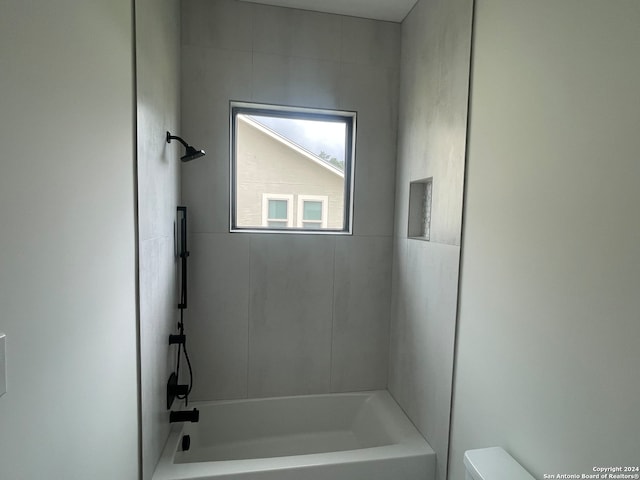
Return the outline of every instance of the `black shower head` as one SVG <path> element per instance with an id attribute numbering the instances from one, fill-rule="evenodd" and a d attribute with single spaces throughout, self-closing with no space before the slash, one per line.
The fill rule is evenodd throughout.
<path id="1" fill-rule="evenodd" d="M 177 136 L 172 136 L 167 130 L 166 135 L 166 140 L 169 144 L 173 139 L 177 140 L 182 143 L 186 150 L 185 155 L 182 156 L 181 159 L 182 162 L 187 162 L 201 157 L 205 155 L 205 150 L 199 150 L 187 144 L 182 138 Z"/>
<path id="2" fill-rule="evenodd" d="M 191 146 L 187 146 L 185 155 L 181 157 L 181 161 L 183 162 L 187 162 L 201 157 L 205 155 L 205 151 L 203 150 L 196 150 L 195 148 Z"/>

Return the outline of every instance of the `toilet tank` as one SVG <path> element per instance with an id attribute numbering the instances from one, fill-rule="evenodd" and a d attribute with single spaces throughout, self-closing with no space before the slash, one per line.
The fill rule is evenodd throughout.
<path id="1" fill-rule="evenodd" d="M 506 452 L 500 446 L 466 451 L 464 457 L 465 470 L 466 470 L 465 480 L 536 480 L 527 471 Z"/>

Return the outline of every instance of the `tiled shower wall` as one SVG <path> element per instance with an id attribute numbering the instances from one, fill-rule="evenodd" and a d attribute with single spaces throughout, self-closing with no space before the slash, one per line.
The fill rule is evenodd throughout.
<path id="1" fill-rule="evenodd" d="M 446 475 L 456 319 L 458 272 L 461 234 L 472 10 L 472 0 L 420 0 L 402 24 L 402 51 L 394 251 L 393 297 L 391 319 L 389 390 L 437 453 L 437 479 L 444 480 Z M 410 183 L 432 177 L 430 241 L 409 239 L 407 229 Z"/>
<path id="2" fill-rule="evenodd" d="M 137 137 L 138 203 L 139 243 L 140 361 L 142 444 L 142 471 L 144 480 L 150 479 L 168 436 L 170 427 L 166 407 L 166 382 L 175 365 L 175 347 L 168 346 L 168 335 L 175 332 L 178 319 L 175 252 L 174 247 L 174 224 L 179 197 L 179 157 L 183 148 L 175 142 L 166 144 L 165 131 L 176 134 L 179 127 L 179 0 L 136 0 Z"/>
<path id="3" fill-rule="evenodd" d="M 400 28 L 397 24 L 226 0 L 183 0 L 182 5 L 182 134 L 191 142 L 207 151 L 207 156 L 182 166 L 182 195 L 190 216 L 190 294 L 186 320 L 188 344 L 196 376 L 192 399 L 221 399 L 386 388 L 387 384 L 398 89 L 399 73 Z M 229 101 L 234 100 L 358 111 L 358 127 L 353 236 L 229 233 Z"/>

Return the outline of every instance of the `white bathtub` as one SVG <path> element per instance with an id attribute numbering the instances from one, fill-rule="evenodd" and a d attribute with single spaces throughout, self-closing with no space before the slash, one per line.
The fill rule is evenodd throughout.
<path id="1" fill-rule="evenodd" d="M 227 401 L 190 403 L 189 407 L 200 409 L 200 422 L 195 424 L 174 425 L 152 480 L 414 480 L 433 480 L 435 469 L 435 453 L 386 391 L 370 392 Z M 188 451 L 182 451 L 182 438 L 185 434 L 190 436 L 191 446 Z"/>

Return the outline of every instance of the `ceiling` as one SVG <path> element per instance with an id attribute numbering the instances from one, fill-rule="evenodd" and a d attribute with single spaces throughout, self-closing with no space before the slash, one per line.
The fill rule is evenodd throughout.
<path id="1" fill-rule="evenodd" d="M 338 14 L 396 22 L 401 22 L 413 7 L 418 0 L 241 0 L 250 2 L 277 6 L 288 7 L 314 11 Z"/>

